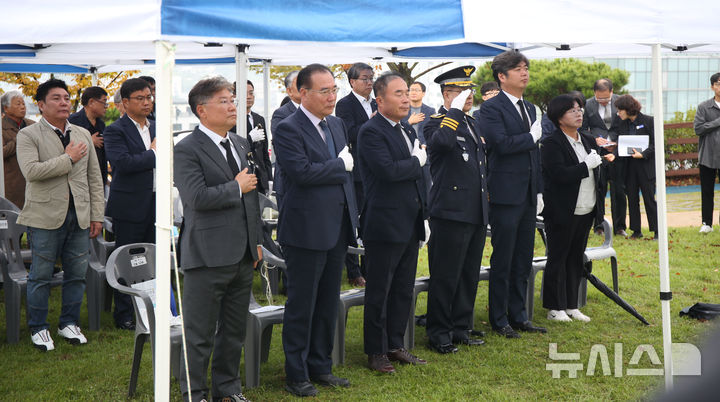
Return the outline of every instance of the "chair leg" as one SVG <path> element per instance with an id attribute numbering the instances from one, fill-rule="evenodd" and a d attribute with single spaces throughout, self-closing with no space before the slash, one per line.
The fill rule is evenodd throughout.
<path id="1" fill-rule="evenodd" d="M 92 268 L 88 268 L 88 274 L 86 278 L 87 284 L 86 288 L 88 316 L 88 328 L 92 331 L 98 331 L 100 328 L 100 318 L 101 310 L 99 288 L 101 285 L 98 280 L 97 274 L 90 272 Z"/>
<path id="2" fill-rule="evenodd" d="M 8 278 L 4 284 L 5 294 L 6 324 L 7 342 L 11 344 L 20 342 L 19 341 L 21 314 L 21 307 L 23 291 L 23 285 L 18 284 Z"/>
<path id="3" fill-rule="evenodd" d="M 245 350 L 245 388 L 247 389 L 259 386 L 261 351 L 260 345 L 261 331 L 260 324 L 256 317 L 251 314 L 249 314 L 247 322 L 247 328 L 244 346 Z"/>
<path id="4" fill-rule="evenodd" d="M 273 324 L 269 324 L 262 328 L 261 349 L 261 358 L 260 362 L 263 363 L 267 362 L 269 355 L 270 346 L 272 338 Z"/>
<path id="5" fill-rule="evenodd" d="M 611 257 L 611 264 L 613 283 L 613 289 L 615 293 L 619 294 L 618 271 L 617 266 L 617 260 L 615 257 Z"/>
<path id="6" fill-rule="evenodd" d="M 149 336 L 146 334 L 139 334 L 135 336 L 134 353 L 129 386 L 128 396 L 131 397 L 134 395 L 136 389 L 139 372 L 140 365 L 142 357 L 144 344 L 148 340 Z"/>
<path id="7" fill-rule="evenodd" d="M 345 356 L 345 336 L 348 308 L 342 300 L 338 300 L 337 319 L 335 331 L 333 350 L 331 355 L 333 366 L 343 365 Z"/>
<path id="8" fill-rule="evenodd" d="M 419 292 L 414 289 L 413 294 L 413 301 L 411 305 L 410 314 L 407 325 L 404 337 L 404 345 L 405 349 L 410 350 L 414 348 L 415 323 L 414 320 L 418 296 Z"/>
<path id="9" fill-rule="evenodd" d="M 531 321 L 533 317 L 534 309 L 534 294 L 535 282 L 537 271 L 533 268 L 531 268 L 531 274 L 528 278 L 528 283 L 526 291 L 526 312 L 529 320 Z"/>

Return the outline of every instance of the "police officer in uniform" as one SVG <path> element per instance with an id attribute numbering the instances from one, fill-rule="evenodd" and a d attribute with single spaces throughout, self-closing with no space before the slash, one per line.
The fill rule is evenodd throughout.
<path id="1" fill-rule="evenodd" d="M 435 82 L 441 85 L 444 104 L 423 128 L 428 147 L 433 185 L 430 192 L 429 209 L 431 234 L 428 245 L 429 250 L 430 281 L 428 298 L 427 331 L 430 349 L 443 354 L 458 352 L 455 343 L 475 346 L 485 344 L 483 340 L 470 337 L 473 311 L 488 220 L 488 198 L 486 182 L 486 158 L 484 142 L 474 119 L 466 113 L 472 108 L 474 85 L 470 78 L 475 69 L 473 66 L 462 66 L 436 77 Z"/>

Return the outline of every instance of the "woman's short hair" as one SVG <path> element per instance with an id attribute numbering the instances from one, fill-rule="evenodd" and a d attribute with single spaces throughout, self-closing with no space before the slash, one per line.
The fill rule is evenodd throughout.
<path id="1" fill-rule="evenodd" d="M 548 117 L 556 127 L 560 127 L 559 123 L 559 119 L 569 110 L 574 109 L 576 102 L 579 107 L 579 103 L 576 98 L 569 94 L 563 94 L 554 98 L 549 102 L 547 112 Z"/>
<path id="2" fill-rule="evenodd" d="M 623 110 L 630 116 L 636 116 L 640 111 L 642 107 L 639 101 L 630 95 L 620 95 L 615 102 L 615 105 L 618 110 Z"/>

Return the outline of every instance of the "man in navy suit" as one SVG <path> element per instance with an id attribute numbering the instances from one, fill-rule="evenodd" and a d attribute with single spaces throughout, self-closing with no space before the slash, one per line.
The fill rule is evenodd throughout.
<path id="1" fill-rule="evenodd" d="M 277 127 L 280 122 L 295 112 L 299 106 L 301 101 L 299 91 L 297 87 L 297 77 L 299 70 L 290 72 L 285 78 L 284 82 L 288 96 L 290 100 L 275 111 L 272 116 L 271 121 L 271 130 L 273 137 L 273 151 L 275 148 Z M 281 208 L 283 192 L 282 179 L 282 171 L 276 162 L 274 174 L 273 189 L 275 193 L 279 208 Z"/>
<path id="2" fill-rule="evenodd" d="M 480 115 L 480 127 L 488 145 L 489 165 L 488 184 L 491 213 L 489 217 L 492 233 L 492 247 L 489 293 L 489 320 L 494 331 L 507 338 L 519 338 L 517 331 L 545 333 L 546 329 L 532 325 L 525 310 L 525 296 L 532 263 L 536 215 L 543 210 L 541 174 L 540 170 L 538 141 L 542 134 L 540 119 L 536 119 L 535 106 L 521 97 L 529 81 L 529 62 L 525 56 L 515 51 L 507 51 L 495 57 L 491 65 L 494 78 L 499 83 L 501 91 L 497 96 L 483 103 Z"/>
<path id="3" fill-rule="evenodd" d="M 430 192 L 429 208 L 431 235 L 428 245 L 429 251 L 430 282 L 428 296 L 427 331 L 430 348 L 442 354 L 453 353 L 459 350 L 453 344 L 459 343 L 472 346 L 483 345 L 484 340 L 470 338 L 479 273 L 485 241 L 489 207 L 488 202 L 485 145 L 474 119 L 467 114 L 472 106 L 474 84 L 470 78 L 476 67 L 462 66 L 442 74 L 434 80 L 441 85 L 444 104 L 425 126 L 434 185 Z"/>
<path id="4" fill-rule="evenodd" d="M 287 266 L 287 297 L 283 329 L 283 345 L 285 353 L 286 390 L 297 396 L 317 395 L 317 390 L 309 381 L 328 386 L 349 386 L 349 380 L 332 375 L 332 352 L 343 260 L 349 244 L 354 244 L 358 216 L 352 184 L 353 159 L 347 147 L 345 127 L 341 119 L 331 116 L 335 105 L 337 89 L 332 73 L 327 67 L 319 64 L 311 64 L 300 70 L 296 84 L 300 88 L 301 104 L 297 111 L 277 126 L 276 137 L 277 159 L 284 173 L 284 199 L 279 218 L 278 240 L 283 248 Z"/>
<path id="5" fill-rule="evenodd" d="M 421 148 L 415 132 L 409 124 L 400 122 L 406 117 L 409 109 L 409 91 L 406 83 L 399 73 L 392 72 L 381 75 L 374 84 L 374 91 L 378 104 L 378 113 L 362 126 L 358 138 L 358 156 L 365 194 L 365 201 L 361 215 L 361 234 L 366 252 L 367 278 L 364 317 L 364 349 L 371 369 L 384 373 L 395 372 L 390 360 L 411 364 L 427 364 L 423 360 L 409 353 L 403 346 L 403 339 L 410 313 L 417 263 L 419 242 L 425 239 L 424 221 L 426 196 L 422 168 L 427 159 L 426 151 Z"/>
<path id="6" fill-rule="evenodd" d="M 148 119 L 153 107 L 153 97 L 148 83 L 141 78 L 126 80 L 120 89 L 123 105 L 127 114 L 106 128 L 104 132 L 106 157 L 112 168 L 112 179 L 105 214 L 113 219 L 113 231 L 115 235 L 117 247 L 127 244 L 141 242 L 154 243 L 155 239 L 155 153 L 155 122 Z M 116 304 L 114 313 L 115 325 L 123 329 L 134 329 L 132 304 L 129 296 L 114 291 Z"/>
<path id="7" fill-rule="evenodd" d="M 372 117 L 377 109 L 377 102 L 371 97 L 374 75 L 372 67 L 364 63 L 354 63 L 347 73 L 352 92 L 338 101 L 336 107 L 336 116 L 344 121 L 349 138 L 349 146 L 352 156 L 357 160 L 358 156 L 357 149 L 357 139 L 360 127 Z M 348 254 L 346 258 L 347 274 L 349 282 L 355 286 L 365 286 L 365 279 L 362 275 L 364 268 L 364 264 L 360 265 L 356 255 Z M 358 207 L 362 208 L 364 191 L 360 175 L 354 174 L 355 195 Z"/>

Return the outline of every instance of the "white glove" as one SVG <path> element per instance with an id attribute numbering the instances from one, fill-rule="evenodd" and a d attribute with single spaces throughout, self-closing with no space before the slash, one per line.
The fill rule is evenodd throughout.
<path id="1" fill-rule="evenodd" d="M 471 94 L 471 89 L 466 89 L 458 94 L 452 101 L 451 104 L 451 108 L 454 108 L 459 110 L 462 111 L 466 102 L 468 98 Z"/>
<path id="2" fill-rule="evenodd" d="M 264 129 L 257 127 L 251 130 L 248 134 L 252 141 L 252 142 L 256 142 L 264 140 L 266 138 L 265 134 Z"/>
<path id="3" fill-rule="evenodd" d="M 420 165 L 420 167 L 423 167 L 426 162 L 427 158 L 427 154 L 425 150 L 425 149 L 420 148 L 420 144 L 418 139 L 415 139 L 412 153 L 411 155 L 416 157 L 419 161 Z"/>
<path id="4" fill-rule="evenodd" d="M 541 138 L 542 134 L 541 120 L 539 117 L 532 125 L 530 129 L 530 132 L 532 136 L 535 143 Z"/>
<path id="5" fill-rule="evenodd" d="M 539 215 L 541 214 L 544 209 L 544 204 L 543 195 L 542 193 L 538 193 L 537 196 L 537 210 L 536 214 Z"/>
<path id="6" fill-rule="evenodd" d="M 429 222 L 426 218 L 424 221 L 425 239 L 419 241 L 419 248 L 421 248 L 426 244 L 429 242 L 430 234 L 430 229 Z"/>
<path id="7" fill-rule="evenodd" d="M 345 171 L 350 172 L 353 170 L 354 164 L 353 158 L 349 151 L 347 144 L 341 151 L 338 155 L 338 156 L 343 162 L 345 166 Z"/>
<path id="8" fill-rule="evenodd" d="M 595 150 L 591 150 L 591 151 L 584 160 L 585 164 L 587 165 L 588 169 L 593 169 L 597 167 L 602 164 L 602 159 L 600 155 L 597 154 Z"/>

